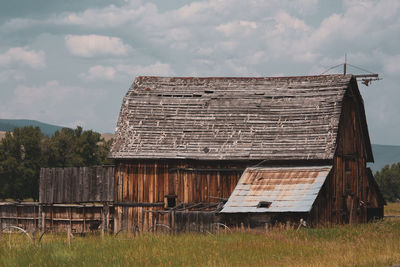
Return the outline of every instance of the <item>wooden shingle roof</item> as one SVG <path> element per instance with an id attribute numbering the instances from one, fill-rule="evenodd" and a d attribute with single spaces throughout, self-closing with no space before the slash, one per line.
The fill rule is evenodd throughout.
<path id="1" fill-rule="evenodd" d="M 210 160 L 246 160 L 251 159 L 274 160 L 319 160 L 332 159 L 334 155 L 343 97 L 352 79 L 352 75 L 326 75 L 320 76 L 257 78 L 192 78 L 156 77 L 138 77 L 130 88 L 123 101 L 110 154 L 110 158 L 146 158 L 150 159 L 161 158 L 169 159 L 184 158 Z"/>

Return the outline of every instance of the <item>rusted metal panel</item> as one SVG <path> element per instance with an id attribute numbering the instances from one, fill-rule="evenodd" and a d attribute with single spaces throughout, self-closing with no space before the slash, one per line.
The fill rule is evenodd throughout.
<path id="1" fill-rule="evenodd" d="M 322 186 L 331 170 L 332 166 L 316 167 L 257 167 L 247 168 L 240 179 L 235 189 L 220 213 L 242 213 L 283 212 L 309 212 Z"/>

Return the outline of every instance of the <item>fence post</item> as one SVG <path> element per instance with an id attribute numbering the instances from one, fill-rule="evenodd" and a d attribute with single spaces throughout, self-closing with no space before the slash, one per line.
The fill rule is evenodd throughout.
<path id="1" fill-rule="evenodd" d="M 101 225 L 101 239 L 103 242 L 104 238 L 104 227 L 105 229 L 104 224 L 103 222 Z"/>
<path id="2" fill-rule="evenodd" d="M 41 215 L 41 231 L 42 233 L 45 232 L 46 228 L 45 215 L 45 211 L 44 213 L 43 208 L 42 206 Z"/>
<path id="3" fill-rule="evenodd" d="M 67 228 L 67 239 L 68 247 L 70 247 L 71 241 L 71 227 L 68 223 Z"/>
<path id="4" fill-rule="evenodd" d="M 103 202 L 103 205 L 101 215 L 101 230 L 100 228 L 101 232 L 100 232 L 101 234 L 101 239 L 103 242 L 104 238 L 105 222 L 106 221 L 105 210 L 105 205 Z"/>

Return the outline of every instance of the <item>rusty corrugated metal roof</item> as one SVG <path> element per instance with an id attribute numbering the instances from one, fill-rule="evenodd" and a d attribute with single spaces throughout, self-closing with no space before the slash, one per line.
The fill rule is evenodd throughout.
<path id="1" fill-rule="evenodd" d="M 241 177 L 238 183 L 221 212 L 226 213 L 280 212 L 309 212 L 314 202 L 332 167 L 333 166 L 314 166 L 310 167 L 257 167 L 247 168 Z M 268 207 L 261 207 L 270 205 Z"/>

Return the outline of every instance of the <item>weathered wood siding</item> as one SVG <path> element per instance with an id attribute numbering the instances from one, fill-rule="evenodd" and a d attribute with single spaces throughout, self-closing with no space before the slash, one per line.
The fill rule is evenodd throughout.
<path id="1" fill-rule="evenodd" d="M 110 232 L 113 228 L 113 207 L 111 206 L 100 204 L 90 204 L 86 205 L 70 204 L 41 205 L 37 202 L 32 202 L 10 203 L 6 202 L 4 203 L 0 203 L 0 230 L 5 228 L 8 226 L 17 226 L 29 231 L 37 230 L 59 232 L 67 231 L 67 226 L 70 226 L 73 233 L 83 233 L 98 230 L 101 224 L 104 223 L 105 230 Z"/>
<path id="2" fill-rule="evenodd" d="M 173 233 L 194 231 L 201 232 L 207 231 L 211 232 L 214 230 L 219 219 L 216 215 L 217 211 L 202 211 L 178 210 L 180 211 L 172 210 L 166 210 L 161 207 L 139 207 L 117 206 L 115 208 L 115 217 L 114 232 L 124 231 L 132 233 L 143 232 L 166 232 Z"/>
<path id="3" fill-rule="evenodd" d="M 117 204 L 114 210 L 115 212 L 114 217 L 115 215 L 114 232 L 116 233 L 120 231 L 125 231 L 133 233 L 136 232 L 146 232 L 153 231 L 158 225 L 158 228 L 163 227 L 159 225 L 165 225 L 170 227 L 170 223 L 169 219 L 168 214 L 162 207 L 152 207 L 136 206 L 138 207 L 119 205 Z"/>
<path id="4" fill-rule="evenodd" d="M 176 205 L 184 205 L 189 206 L 194 204 L 213 203 L 217 203 L 224 199 L 228 198 L 234 189 L 242 173 L 247 166 L 255 164 L 255 162 L 230 162 L 183 160 L 133 160 L 129 161 L 121 161 L 116 164 L 115 180 L 116 188 L 115 210 L 116 214 L 114 231 L 117 232 L 122 229 L 132 231 L 133 227 L 138 227 L 142 230 L 151 229 L 156 224 L 163 223 L 161 224 L 171 225 L 171 219 L 160 211 L 164 211 L 164 201 L 166 196 L 176 196 Z"/>
<path id="5" fill-rule="evenodd" d="M 40 215 L 39 212 L 39 204 L 35 202 L 21 203 L 14 203 L 4 202 L 0 204 L 0 230 L 8 226 L 17 226 L 29 231 L 32 231 L 38 228 Z"/>
<path id="6" fill-rule="evenodd" d="M 311 212 L 313 224 L 326 224 L 361 223 L 367 221 L 367 210 L 373 203 L 377 196 L 372 190 L 368 189 L 372 187 L 368 181 L 366 163 L 366 157 L 367 157 L 364 138 L 362 128 L 358 105 L 361 105 L 356 100 L 350 89 L 345 97 L 343 104 L 343 108 L 337 141 L 338 143 L 331 173 L 322 188 Z"/>
<path id="7" fill-rule="evenodd" d="M 70 226 L 73 233 L 82 233 L 99 230 L 102 224 L 104 223 L 104 231 L 112 231 L 113 227 L 113 208 L 102 204 L 89 204 L 85 205 L 73 204 L 56 204 L 54 205 L 47 205 L 40 207 L 42 208 L 40 222 L 42 231 L 51 231 L 58 232 L 66 231 L 68 226 Z"/>
<path id="8" fill-rule="evenodd" d="M 112 202 L 114 199 L 114 166 L 96 166 L 94 167 L 48 168 L 42 168 L 40 174 L 39 202 L 44 204 L 65 203 L 101 202 Z"/>
<path id="9" fill-rule="evenodd" d="M 228 163 L 189 161 L 137 161 L 121 162 L 116 165 L 116 171 L 115 175 L 117 191 L 115 202 L 150 203 L 163 203 L 166 195 L 177 195 L 177 204 L 182 203 L 197 203 L 202 202 L 213 203 L 218 202 L 222 199 L 228 198 L 235 187 L 243 171 L 251 163 L 241 163 L 228 162 Z"/>

